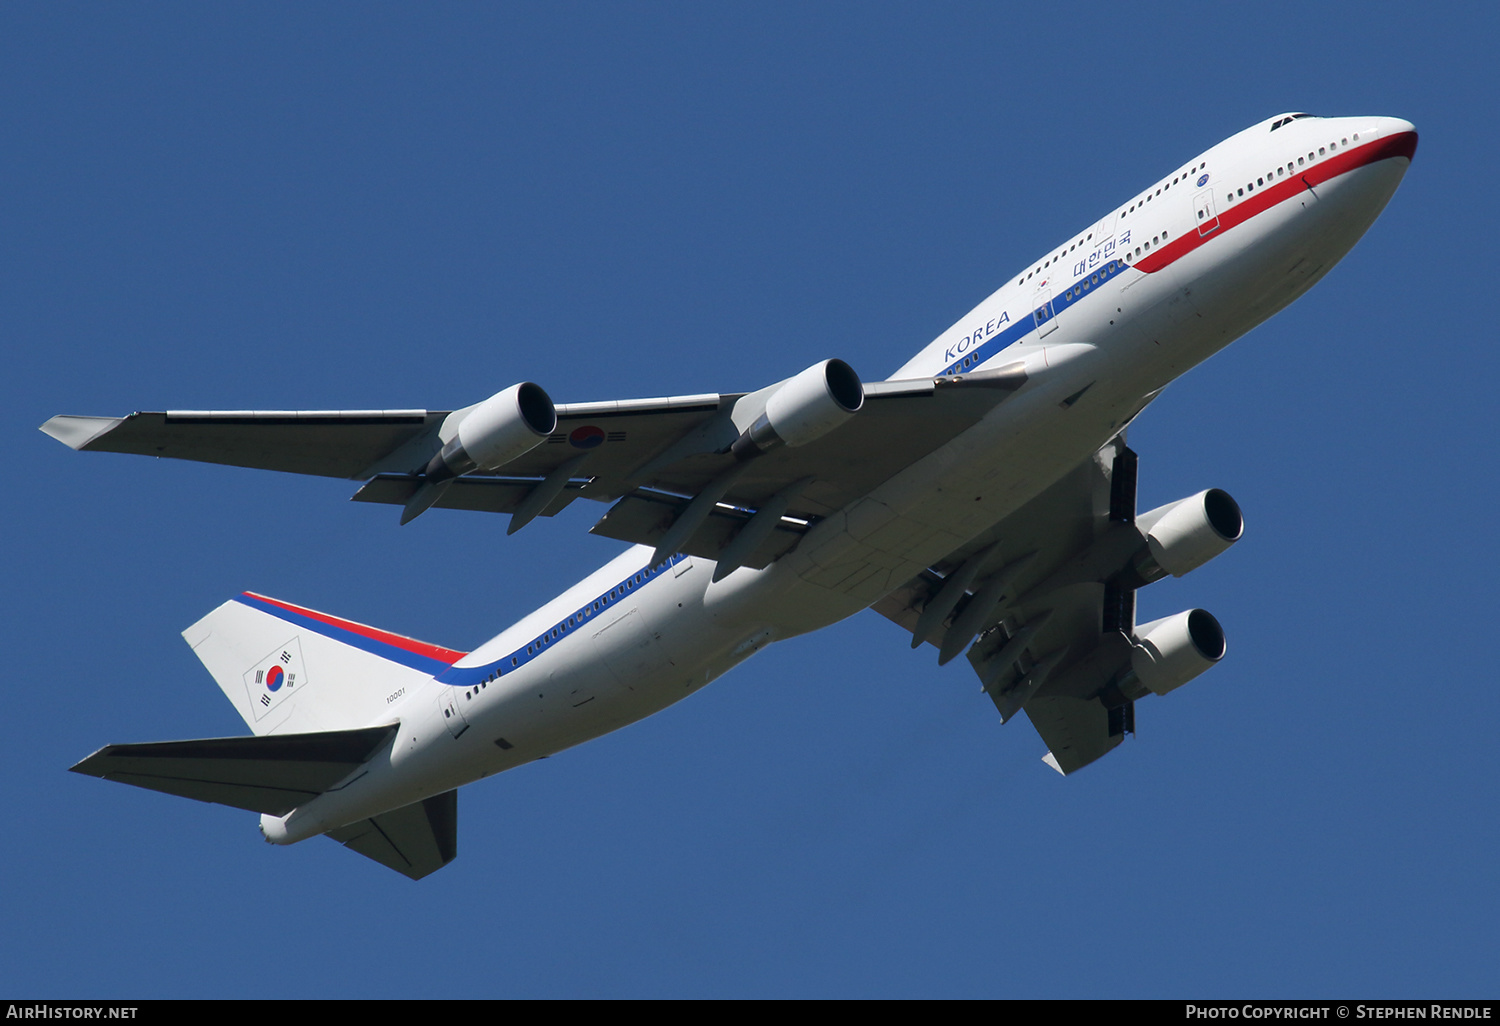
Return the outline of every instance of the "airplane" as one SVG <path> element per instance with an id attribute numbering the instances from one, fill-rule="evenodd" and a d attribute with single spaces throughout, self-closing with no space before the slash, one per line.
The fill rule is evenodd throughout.
<path id="1" fill-rule="evenodd" d="M 1027 265 L 885 380 L 865 383 L 847 362 L 829 358 L 755 392 L 558 404 L 537 384 L 523 381 L 460 411 L 190 411 L 50 419 L 40 429 L 76 450 L 135 453 L 362 481 L 354 500 L 400 506 L 402 524 L 434 507 L 508 513 L 508 534 L 583 499 L 610 504 L 591 532 L 632 545 L 600 569 L 471 652 L 431 644 L 256 593 L 238 594 L 182 633 L 252 732 L 251 736 L 104 746 L 73 771 L 260 813 L 263 838 L 280 846 L 323 834 L 416 880 L 456 857 L 458 787 L 579 744 L 671 706 L 775 641 L 811 632 L 871 607 L 910 633 L 911 648 L 935 647 L 940 666 L 964 653 L 1004 723 L 1023 712 L 1049 748 L 1044 761 L 1064 776 L 1096 761 L 1134 732 L 1136 702 L 1178 689 L 1223 659 L 1227 643 L 1219 621 L 1200 608 L 1137 624 L 1136 590 L 1167 576 L 1184 576 L 1241 538 L 1244 516 L 1232 496 L 1214 487 L 1144 513 L 1136 511 L 1137 455 L 1125 444 L 1128 425 L 1176 378 L 1298 298 L 1351 250 L 1390 200 L 1416 152 L 1415 126 L 1393 117 L 1320 117 L 1296 111 L 1265 120 L 1194 156 Z"/>

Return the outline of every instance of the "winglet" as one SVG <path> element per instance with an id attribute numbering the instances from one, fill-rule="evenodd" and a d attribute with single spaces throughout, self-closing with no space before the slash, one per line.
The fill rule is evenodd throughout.
<path id="1" fill-rule="evenodd" d="M 91 442 L 112 430 L 123 422 L 123 418 L 98 417 L 69 415 L 59 415 L 51 418 L 39 427 L 41 431 L 75 450 L 82 450 Z"/>

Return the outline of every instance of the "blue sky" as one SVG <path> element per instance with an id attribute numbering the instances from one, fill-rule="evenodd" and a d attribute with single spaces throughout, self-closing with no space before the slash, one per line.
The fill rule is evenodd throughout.
<path id="1" fill-rule="evenodd" d="M 46 5 L 0 7 L 0 256 L 5 436 L 15 457 L 4 494 L 9 731 L 0 992 L 41 996 L 1207 996 L 1494 997 L 1500 932 L 1496 886 L 1495 473 L 1496 26 L 1487 7 L 1338 6 L 1060 5 L 1031 14 L 994 5 Z M 618 551 L 586 530 L 603 508 L 576 508 L 506 539 L 503 519 L 440 510 L 399 529 L 396 510 L 347 503 L 351 483 L 65 450 L 35 430 L 49 415 L 185 408 L 456 408 L 529 378 L 563 401 L 754 389 L 831 355 L 882 378 L 1027 262 L 1186 158 L 1251 123 L 1285 110 L 1409 117 L 1423 140 L 1408 179 L 1361 245 L 1309 295 L 1174 385 L 1135 426 L 1143 507 L 1219 485 L 1246 509 L 1245 541 L 1203 570 L 1142 593 L 1142 619 L 1202 605 L 1226 625 L 1229 658 L 1195 684 L 1139 706 L 1137 738 L 1067 781 L 1039 763 L 1045 748 L 1023 718 L 1003 727 L 962 660 L 942 669 L 874 613 L 772 648 L 682 704 L 627 730 L 462 791 L 458 861 L 415 884 L 322 838 L 283 850 L 260 844 L 254 816 L 65 773 L 103 743 L 242 734 L 245 729 L 177 633 L 236 591 L 251 589 L 454 647 L 472 648 Z"/>

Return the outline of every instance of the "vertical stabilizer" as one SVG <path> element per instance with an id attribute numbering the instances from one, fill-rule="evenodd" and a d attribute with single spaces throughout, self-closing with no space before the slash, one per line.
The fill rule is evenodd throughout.
<path id="1" fill-rule="evenodd" d="M 449 667 L 465 653 L 433 645 L 249 592 L 223 604 L 182 633 L 186 640 L 255 735 L 354 729 L 386 720 L 391 702 Z"/>

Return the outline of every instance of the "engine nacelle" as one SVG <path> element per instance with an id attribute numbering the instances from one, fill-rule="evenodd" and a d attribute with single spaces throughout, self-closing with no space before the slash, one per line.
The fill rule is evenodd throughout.
<path id="1" fill-rule="evenodd" d="M 456 433 L 427 465 L 425 473 L 429 481 L 439 481 L 474 471 L 495 469 L 524 454 L 543 442 L 555 430 L 557 422 L 555 406 L 546 392 L 535 383 L 523 382 L 506 389 L 470 408 L 459 422 Z"/>
<path id="2" fill-rule="evenodd" d="M 797 447 L 813 441 L 839 426 L 860 410 L 864 400 L 863 385 L 854 370 L 842 360 L 830 359 L 808 368 L 785 382 L 768 398 L 764 412 L 732 445 L 731 452 L 741 460 L 780 446 Z"/>
<path id="3" fill-rule="evenodd" d="M 1227 492 L 1219 489 L 1208 489 L 1202 492 L 1155 509 L 1136 518 L 1136 526 L 1146 538 L 1147 550 L 1133 568 L 1144 583 L 1150 583 L 1169 575 L 1180 577 L 1201 566 L 1227 549 L 1242 536 L 1244 523 L 1240 507 Z"/>
<path id="4" fill-rule="evenodd" d="M 1136 679 L 1149 690 L 1159 695 L 1165 694 L 1188 682 L 1222 659 L 1226 650 L 1225 636 L 1217 619 L 1203 609 L 1193 609 L 1137 627 L 1136 644 L 1132 646 L 1130 668 Z"/>

